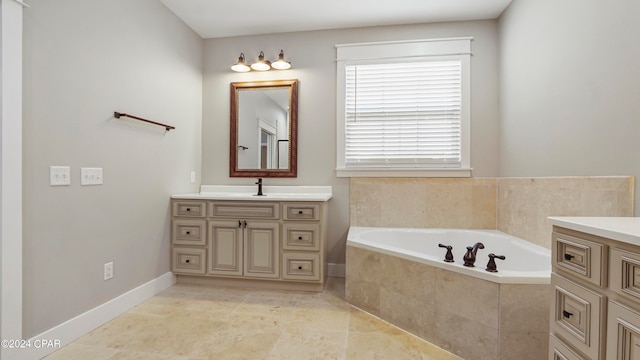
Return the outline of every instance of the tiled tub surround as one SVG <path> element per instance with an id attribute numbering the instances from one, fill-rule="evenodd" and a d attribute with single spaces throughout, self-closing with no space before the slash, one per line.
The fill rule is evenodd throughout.
<path id="1" fill-rule="evenodd" d="M 357 226 L 481 229 L 496 229 L 550 249 L 551 226 L 545 220 L 550 216 L 633 216 L 634 178 L 627 176 L 608 176 L 604 177 L 555 177 L 533 178 L 351 178 L 350 183 L 350 226 Z"/>
<path id="2" fill-rule="evenodd" d="M 545 359 L 548 341 L 549 321 L 547 314 L 548 285 L 523 285 L 499 284 L 472 278 L 446 270 L 364 249 L 347 246 L 346 253 L 347 300 L 359 307 L 426 339 L 453 351 L 453 346 L 466 359 Z M 482 229 L 496 229 L 550 249 L 551 226 L 545 220 L 550 216 L 633 216 L 634 178 L 626 176 L 605 177 L 489 178 L 350 178 L 350 226 Z M 431 323 L 431 327 L 421 325 Z"/>
<path id="3" fill-rule="evenodd" d="M 346 256 L 346 298 L 348 302 L 447 350 L 469 360 L 482 359 L 544 359 L 547 351 L 549 322 L 548 311 L 550 262 L 547 250 L 528 243 L 532 248 L 531 258 L 538 257 L 545 263 L 541 267 L 547 267 L 546 278 L 536 277 L 527 280 L 521 277 L 507 278 L 496 276 L 492 282 L 472 275 L 478 275 L 460 265 L 462 255 L 458 246 L 458 254 L 454 251 L 456 263 L 448 264 L 430 259 L 420 259 L 415 252 L 403 252 L 391 246 L 376 250 L 366 239 L 369 228 L 352 228 L 347 245 Z M 487 241 L 483 255 L 478 257 L 477 268 L 486 267 L 487 255 L 496 245 Z M 444 255 L 444 249 L 438 249 L 436 240 L 432 245 Z M 483 270 L 475 269 L 479 275 L 484 275 Z M 519 258 L 509 251 L 508 257 Z M 408 232 L 400 235 L 409 236 Z"/>

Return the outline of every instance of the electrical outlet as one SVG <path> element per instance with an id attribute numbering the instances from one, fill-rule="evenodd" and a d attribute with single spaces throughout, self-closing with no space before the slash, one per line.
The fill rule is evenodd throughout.
<path id="1" fill-rule="evenodd" d="M 196 173 L 195 171 L 191 171 L 191 183 L 195 183 L 196 181 Z"/>
<path id="2" fill-rule="evenodd" d="M 81 168 L 81 185 L 103 185 L 103 168 Z"/>
<path id="3" fill-rule="evenodd" d="M 50 166 L 50 186 L 67 186 L 71 184 L 70 166 Z"/>
<path id="4" fill-rule="evenodd" d="M 105 281 L 113 278 L 114 273 L 113 272 L 113 262 L 109 262 L 104 264 L 104 279 Z"/>

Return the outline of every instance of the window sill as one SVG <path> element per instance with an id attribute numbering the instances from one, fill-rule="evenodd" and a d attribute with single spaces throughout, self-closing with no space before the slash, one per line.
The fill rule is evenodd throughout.
<path id="1" fill-rule="evenodd" d="M 471 177 L 472 169 L 468 168 L 442 169 L 413 169 L 409 168 L 385 169 L 336 169 L 336 177 L 403 177 L 446 178 L 467 178 Z"/>

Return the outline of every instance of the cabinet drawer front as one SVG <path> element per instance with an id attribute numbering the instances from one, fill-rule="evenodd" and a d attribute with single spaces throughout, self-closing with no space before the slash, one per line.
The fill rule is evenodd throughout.
<path id="1" fill-rule="evenodd" d="M 241 219 L 251 218 L 270 219 L 279 219 L 279 203 L 271 203 L 267 202 L 261 203 L 246 203 L 235 201 L 237 202 L 212 202 L 210 205 L 210 216 L 225 217 L 231 217 Z"/>
<path id="2" fill-rule="evenodd" d="M 284 203 L 283 206 L 283 216 L 284 220 L 320 220 L 320 204 L 308 204 L 288 203 Z"/>
<path id="3" fill-rule="evenodd" d="M 582 357 L 573 351 L 566 345 L 552 334 L 550 334 L 549 343 L 549 360 L 587 360 Z"/>
<path id="4" fill-rule="evenodd" d="M 589 240 L 554 232 L 553 235 L 553 255 L 554 266 L 560 272 L 564 272 L 571 275 L 576 276 L 598 286 L 604 286 L 603 279 L 607 279 L 604 274 L 606 268 L 604 263 L 605 259 L 604 252 L 604 245 Z"/>
<path id="5" fill-rule="evenodd" d="M 175 201 L 173 204 L 173 216 L 180 217 L 206 217 L 206 207 L 204 202 L 194 201 Z"/>
<path id="6" fill-rule="evenodd" d="M 173 248 L 172 265 L 172 269 L 175 273 L 194 274 L 203 274 L 205 273 L 206 253 L 204 248 L 199 249 L 197 248 L 184 248 L 177 247 Z"/>
<path id="7" fill-rule="evenodd" d="M 640 314 L 620 304 L 613 301 L 609 301 L 608 308 L 607 341 L 607 350 L 606 359 L 640 359 Z"/>
<path id="8" fill-rule="evenodd" d="M 320 248 L 320 225 L 316 223 L 307 224 L 295 223 L 283 223 L 283 230 L 284 234 L 283 241 L 283 249 L 290 250 L 307 250 L 318 251 Z"/>
<path id="9" fill-rule="evenodd" d="M 288 253 L 283 253 L 283 279 L 295 280 L 320 281 L 320 258 L 319 254 Z"/>
<path id="10" fill-rule="evenodd" d="M 611 271 L 610 287 L 612 290 L 624 296 L 627 296 L 637 301 L 640 301 L 640 254 L 627 251 L 615 248 L 611 248 Z"/>
<path id="11" fill-rule="evenodd" d="M 206 244 L 206 224 L 205 220 L 173 220 L 173 235 L 172 239 L 174 244 L 181 245 L 199 245 L 201 246 Z"/>
<path id="12" fill-rule="evenodd" d="M 551 329 L 568 340 L 578 349 L 593 359 L 600 359 L 602 336 L 602 323 L 601 314 L 604 314 L 604 301 L 602 296 L 552 273 L 552 283 L 554 287 L 554 307 L 551 313 Z"/>

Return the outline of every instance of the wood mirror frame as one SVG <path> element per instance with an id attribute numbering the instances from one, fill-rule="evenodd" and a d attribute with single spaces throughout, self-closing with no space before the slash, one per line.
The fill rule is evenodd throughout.
<path id="1" fill-rule="evenodd" d="M 298 79 L 291 80 L 278 80 L 246 82 L 232 82 L 230 85 L 230 158 L 229 177 L 255 177 L 259 178 L 290 177 L 297 177 L 297 138 L 298 116 Z M 239 151 L 240 147 L 245 149 L 249 147 L 239 143 L 240 99 L 240 93 L 244 91 L 267 90 L 276 90 L 279 89 L 289 89 L 288 130 L 288 144 L 287 161 L 288 167 L 283 169 L 277 168 L 239 168 Z M 280 140 L 276 149 L 271 151 L 278 151 L 281 142 L 285 142 L 287 140 Z"/>

